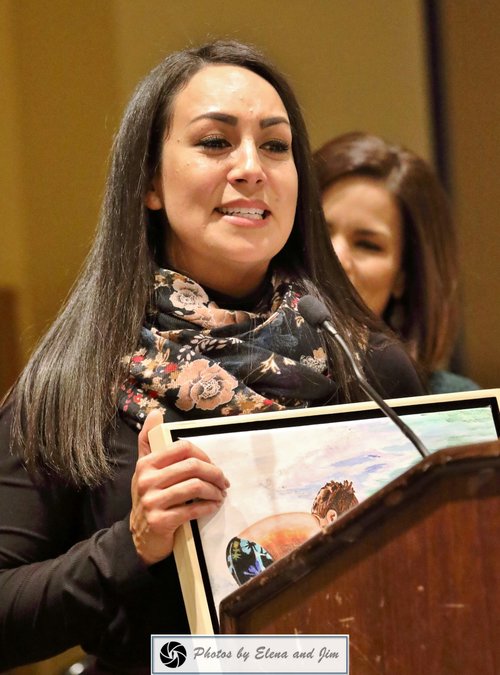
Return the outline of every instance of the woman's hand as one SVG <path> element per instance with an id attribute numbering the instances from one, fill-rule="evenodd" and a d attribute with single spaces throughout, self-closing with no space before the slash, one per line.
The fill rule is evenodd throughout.
<path id="1" fill-rule="evenodd" d="M 152 453 L 148 438 L 148 432 L 155 426 L 163 422 L 161 411 L 154 411 L 148 415 L 138 438 L 138 459 L 131 486 L 132 498 L 132 509 L 130 517 L 130 527 L 134 543 L 138 554 L 146 564 L 150 565 L 167 557 L 173 551 L 173 540 L 175 531 L 182 523 L 210 514 L 219 508 L 224 499 L 229 483 L 219 468 L 214 465 L 203 451 L 188 441 L 176 441 L 163 450 Z"/>

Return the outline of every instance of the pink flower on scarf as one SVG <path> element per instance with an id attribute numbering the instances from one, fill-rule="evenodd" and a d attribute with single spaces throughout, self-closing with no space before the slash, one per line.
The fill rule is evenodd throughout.
<path id="1" fill-rule="evenodd" d="M 208 303 L 209 299 L 204 290 L 197 284 L 187 279 L 178 278 L 174 280 L 173 285 L 174 290 L 170 298 L 173 306 L 180 309 L 190 312 L 195 311 L 201 305 Z"/>
<path id="2" fill-rule="evenodd" d="M 175 314 L 182 317 L 191 322 L 200 326 L 205 329 L 228 325 L 244 321 L 249 315 L 245 312 L 237 310 L 232 311 L 221 309 L 213 302 L 209 302 L 209 298 L 201 286 L 189 279 L 178 276 L 172 283 L 173 291 L 170 296 L 170 301 L 174 309 Z"/>
<path id="3" fill-rule="evenodd" d="M 191 410 L 195 407 L 202 410 L 213 410 L 218 407 L 229 402 L 233 397 L 233 392 L 238 385 L 238 381 L 230 374 L 216 364 L 212 365 L 205 359 L 198 359 L 186 365 L 180 373 L 175 384 L 180 387 L 176 404 L 179 409 L 186 411 Z"/>

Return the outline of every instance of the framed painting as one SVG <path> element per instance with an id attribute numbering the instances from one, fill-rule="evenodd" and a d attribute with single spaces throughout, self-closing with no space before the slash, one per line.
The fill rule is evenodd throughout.
<path id="1" fill-rule="evenodd" d="M 219 631 L 218 608 L 222 599 L 309 538 L 422 460 L 422 456 L 396 425 L 373 402 L 321 407 L 159 425 L 149 433 L 153 452 L 174 440 L 187 439 L 202 448 L 222 470 L 231 483 L 225 502 L 219 511 L 211 516 L 187 523 L 176 532 L 174 554 L 191 630 L 194 634 L 214 634 Z M 500 389 L 397 399 L 388 402 L 422 441 L 430 453 L 444 448 L 495 440 L 500 437 Z"/>

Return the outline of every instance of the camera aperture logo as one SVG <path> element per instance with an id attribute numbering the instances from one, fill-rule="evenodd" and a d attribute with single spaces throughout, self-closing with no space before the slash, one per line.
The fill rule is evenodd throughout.
<path id="1" fill-rule="evenodd" d="M 181 643 L 174 641 L 169 641 L 163 645 L 160 651 L 160 658 L 163 664 L 169 668 L 175 669 L 183 665 L 186 660 L 187 656 L 186 648 Z"/>

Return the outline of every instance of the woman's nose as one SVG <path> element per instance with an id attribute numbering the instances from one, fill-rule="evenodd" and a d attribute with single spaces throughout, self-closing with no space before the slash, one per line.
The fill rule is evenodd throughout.
<path id="1" fill-rule="evenodd" d="M 256 185 L 265 182 L 266 176 L 258 150 L 253 142 L 249 141 L 241 144 L 233 154 L 233 165 L 228 174 L 228 181 L 231 183 L 245 183 L 249 185 Z"/>

